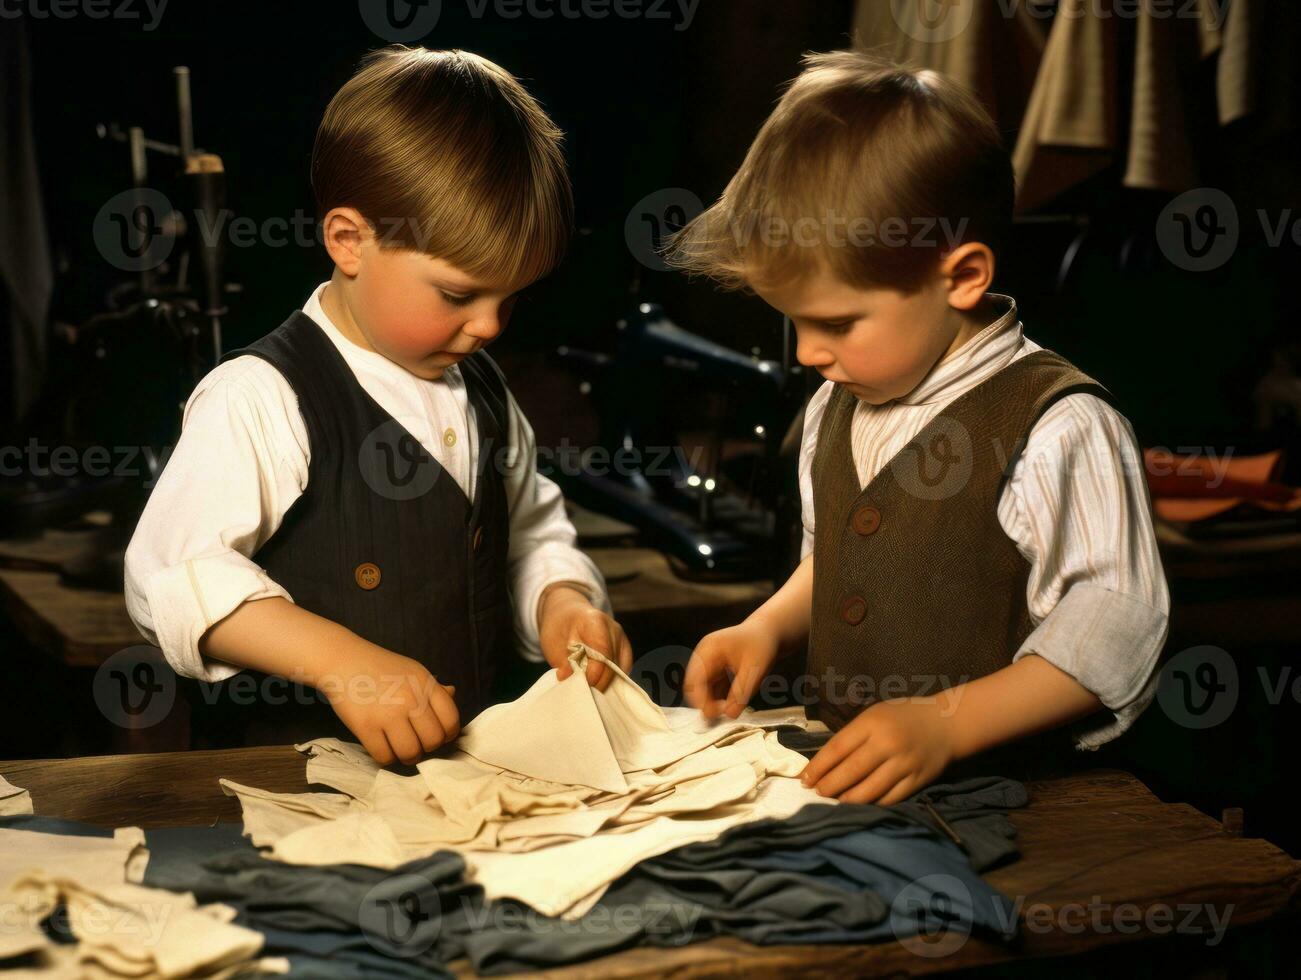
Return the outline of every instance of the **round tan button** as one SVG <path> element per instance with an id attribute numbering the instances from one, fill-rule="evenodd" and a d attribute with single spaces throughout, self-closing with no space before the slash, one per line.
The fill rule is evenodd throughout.
<path id="1" fill-rule="evenodd" d="M 379 567 L 373 563 L 368 562 L 357 565 L 354 574 L 357 584 L 364 590 L 374 590 L 381 582 L 381 573 Z"/>
<path id="2" fill-rule="evenodd" d="M 483 533 L 483 529 L 480 525 L 475 531 L 473 538 L 472 546 L 473 550 L 477 552 L 481 544 Z"/>
<path id="3" fill-rule="evenodd" d="M 457 441 L 457 437 L 455 431 L 451 428 L 447 428 L 443 434 L 443 441 L 445 446 L 449 448 L 454 447 Z"/>
<path id="4" fill-rule="evenodd" d="M 863 536 L 873 534 L 879 528 L 881 521 L 881 515 L 878 509 L 870 505 L 864 505 L 855 509 L 851 517 L 851 526 L 856 533 Z"/>
<path id="5" fill-rule="evenodd" d="M 842 600 L 840 608 L 841 618 L 850 625 L 858 625 L 865 617 L 867 609 L 867 604 L 861 596 L 849 595 Z"/>

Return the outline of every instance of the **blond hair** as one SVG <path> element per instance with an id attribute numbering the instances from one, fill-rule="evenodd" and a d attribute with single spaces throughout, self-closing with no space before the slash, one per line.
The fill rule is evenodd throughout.
<path id="1" fill-rule="evenodd" d="M 853 51 L 805 55 L 802 72 L 787 88 L 718 201 L 669 240 L 664 253 L 669 264 L 689 273 L 707 275 L 726 288 L 743 288 L 756 283 L 780 284 L 825 267 L 842 280 L 863 287 L 888 286 L 912 293 L 935 267 L 942 254 L 963 241 L 981 241 L 996 251 L 1004 244 L 1010 227 L 1014 190 L 1012 164 L 994 122 L 975 97 L 957 83 L 931 70 L 914 70 Z M 824 234 L 795 234 L 801 227 Z"/>
<path id="2" fill-rule="evenodd" d="M 438 51 L 394 45 L 367 54 L 358 71 L 331 100 L 317 133 L 312 156 L 311 175 L 319 217 L 340 206 L 354 207 L 371 223 L 383 247 L 412 249 L 444 260 L 478 278 L 511 282 L 531 281 L 553 270 L 566 251 L 573 226 L 573 197 L 561 146 L 563 134 L 514 76 L 492 62 L 464 50 Z"/>

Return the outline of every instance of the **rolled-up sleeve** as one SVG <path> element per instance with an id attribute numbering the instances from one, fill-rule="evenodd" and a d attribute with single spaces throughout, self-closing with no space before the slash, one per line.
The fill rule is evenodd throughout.
<path id="1" fill-rule="evenodd" d="M 1030 564 L 1026 603 L 1036 627 L 1014 655 L 1014 661 L 1030 653 L 1041 656 L 1095 694 L 1110 714 L 1086 720 L 1073 730 L 1079 748 L 1097 748 L 1125 731 L 1153 699 L 1157 662 L 1168 632 L 1169 593 L 1156 542 L 1141 455 L 1130 424 L 1105 402 L 1089 394 L 1074 394 L 1055 402 L 1034 427 L 1000 500 L 999 520 Z"/>
<path id="2" fill-rule="evenodd" d="M 258 358 L 242 357 L 231 360 L 206 376 L 187 402 L 181 434 L 139 520 L 125 555 L 125 596 L 128 613 L 145 639 L 159 647 L 176 673 L 213 683 L 238 673 L 241 668 L 202 656 L 197 646 L 205 631 L 247 601 L 274 596 L 293 598 L 250 558 L 279 527 L 285 514 L 307 485 L 308 441 L 291 387 L 273 367 Z"/>
<path id="3" fill-rule="evenodd" d="M 566 513 L 563 495 L 554 481 L 538 471 L 536 441 L 533 429 L 512 395 L 508 391 L 510 448 L 503 475 L 508 498 L 510 527 L 508 566 L 517 642 L 522 656 L 530 660 L 542 662 L 538 608 L 543 593 L 550 585 L 568 584 L 585 593 L 594 606 L 609 614 L 611 607 L 604 579 L 591 558 L 578 549 L 576 532 Z"/>

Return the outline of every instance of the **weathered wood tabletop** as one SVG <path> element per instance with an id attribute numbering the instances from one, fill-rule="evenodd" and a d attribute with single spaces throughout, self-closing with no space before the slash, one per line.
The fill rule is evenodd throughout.
<path id="1" fill-rule="evenodd" d="M 1016 943 L 1006 946 L 976 936 L 960 938 L 938 957 L 918 944 L 886 943 L 859 946 L 757 947 L 729 938 L 673 949 L 636 949 L 549 974 L 571 978 L 673 976 L 902 975 L 943 972 L 1027 958 L 1073 956 L 1115 944 L 1211 929 L 1218 920 L 1232 930 L 1283 915 L 1295 916 L 1301 864 L 1267 841 L 1242 837 L 1188 805 L 1161 802 L 1135 777 L 1115 770 L 1098 770 L 1030 784 L 1031 805 L 1011 816 L 1018 829 L 1022 860 L 989 874 L 988 881 L 1018 904 L 1022 927 Z M 237 801 L 220 793 L 219 776 L 273 791 L 305 791 L 304 760 L 290 746 L 241 749 L 0 762 L 0 775 L 31 792 L 36 813 L 110 826 L 176 826 L 240 819 Z"/>

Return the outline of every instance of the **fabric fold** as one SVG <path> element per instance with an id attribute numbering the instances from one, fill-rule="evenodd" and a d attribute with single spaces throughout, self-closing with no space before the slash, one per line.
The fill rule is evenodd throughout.
<path id="1" fill-rule="evenodd" d="M 562 682 L 551 670 L 517 701 L 488 708 L 468 725 L 457 742 L 418 764 L 416 775 L 405 776 L 379 768 L 361 747 L 329 737 L 295 746 L 307 756 L 308 782 L 339 792 L 271 793 L 222 779 L 222 790 L 241 799 L 246 836 L 277 860 L 310 866 L 348 862 L 390 870 L 444 848 L 464 856 L 471 880 L 482 885 L 488 898 L 512 897 L 550 915 L 575 916 L 591 906 L 612 880 L 642 859 L 690 841 L 703 840 L 747 820 L 786 815 L 808 803 L 831 803 L 797 782 L 806 759 L 781 745 L 777 733 L 742 720 L 708 725 L 690 724 L 675 715 L 675 723 L 615 664 L 579 643 L 569 649 L 573 673 Z M 585 669 L 589 658 L 604 662 L 615 676 L 604 692 L 588 686 Z"/>

